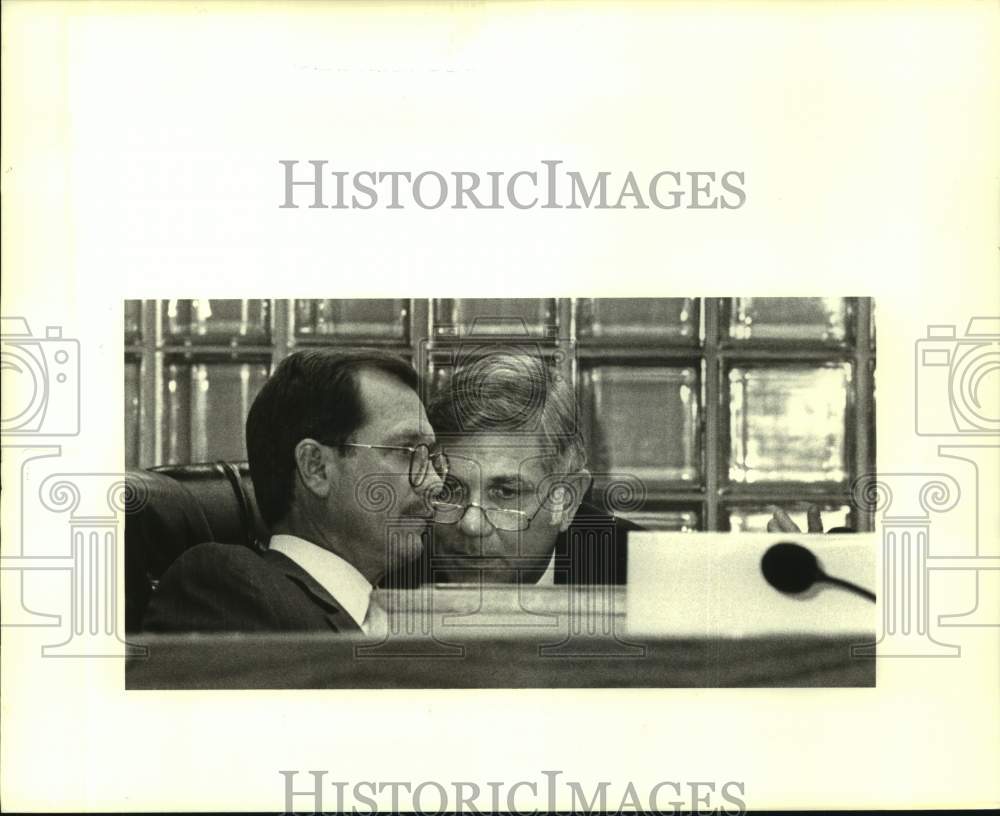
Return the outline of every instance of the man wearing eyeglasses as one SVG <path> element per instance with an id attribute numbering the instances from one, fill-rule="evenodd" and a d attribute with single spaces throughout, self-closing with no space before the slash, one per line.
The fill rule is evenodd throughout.
<path id="1" fill-rule="evenodd" d="M 424 557 L 423 579 L 438 582 L 550 584 L 555 583 L 624 583 L 626 533 L 637 526 L 581 502 L 592 483 L 572 392 L 541 360 L 528 355 L 489 352 L 488 348 L 481 359 L 473 360 L 455 372 L 447 386 L 430 401 L 427 414 L 449 458 L 449 471 L 442 489 L 433 496 L 435 515 Z"/>
<path id="2" fill-rule="evenodd" d="M 263 554 L 235 545 L 208 543 L 189 549 L 165 573 L 143 620 L 147 631 L 268 631 L 311 630 L 381 634 L 386 616 L 372 600 L 372 587 L 382 579 L 390 564 L 418 556 L 423 527 L 431 512 L 427 493 L 436 494 L 448 472 L 448 458 L 439 450 L 416 391 L 416 373 L 401 359 L 379 352 L 340 352 L 322 349 L 294 353 L 281 362 L 255 399 L 246 423 L 248 459 L 258 507 L 273 536 Z M 397 542 L 407 542 L 413 551 L 400 554 Z M 408 521 L 413 534 L 401 535 Z"/>

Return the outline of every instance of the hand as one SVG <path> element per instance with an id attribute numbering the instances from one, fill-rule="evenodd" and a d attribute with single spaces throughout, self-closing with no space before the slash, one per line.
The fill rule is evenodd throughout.
<path id="1" fill-rule="evenodd" d="M 767 532 L 781 532 L 796 533 L 801 532 L 799 527 L 783 509 L 773 505 L 772 509 L 773 514 L 767 525 Z M 807 533 L 823 533 L 823 524 L 819 506 L 812 504 L 807 507 Z"/>

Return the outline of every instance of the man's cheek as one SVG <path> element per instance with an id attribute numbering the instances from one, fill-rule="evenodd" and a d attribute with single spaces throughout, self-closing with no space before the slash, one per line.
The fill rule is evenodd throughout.
<path id="1" fill-rule="evenodd" d="M 408 476 L 395 486 L 396 494 L 401 499 L 398 503 L 399 515 L 417 516 L 429 519 L 432 514 L 432 509 L 426 492 L 415 490 L 410 486 Z"/>
<path id="2" fill-rule="evenodd" d="M 441 555 L 453 554 L 460 551 L 458 544 L 458 539 L 453 526 L 436 523 L 430 526 L 428 534 L 428 543 L 432 554 Z"/>
<path id="3" fill-rule="evenodd" d="M 533 527 L 521 538 L 519 554 L 523 556 L 537 558 L 550 556 L 555 546 L 557 528 L 542 525 L 538 528 Z"/>
<path id="4" fill-rule="evenodd" d="M 498 536 L 497 547 L 498 553 L 506 557 L 511 558 L 517 557 L 526 553 L 526 540 L 524 534 L 520 532 L 510 532 Z"/>
<path id="5" fill-rule="evenodd" d="M 417 560 L 421 555 L 424 549 L 424 545 L 422 537 L 417 530 L 412 532 L 398 536 L 394 544 L 395 551 L 392 556 L 403 562 L 407 562 Z"/>

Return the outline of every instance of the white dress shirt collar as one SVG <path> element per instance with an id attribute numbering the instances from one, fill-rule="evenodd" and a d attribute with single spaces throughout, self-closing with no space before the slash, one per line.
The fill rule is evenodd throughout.
<path id="1" fill-rule="evenodd" d="M 553 586 L 555 582 L 554 579 L 554 571 L 555 553 L 554 551 L 544 572 L 535 583 L 536 586 Z"/>
<path id="2" fill-rule="evenodd" d="M 270 549 L 281 553 L 292 560 L 313 578 L 336 600 L 357 624 L 364 630 L 373 588 L 358 570 L 342 558 L 333 553 L 299 537 L 287 534 L 279 534 L 271 537 L 269 545 Z"/>

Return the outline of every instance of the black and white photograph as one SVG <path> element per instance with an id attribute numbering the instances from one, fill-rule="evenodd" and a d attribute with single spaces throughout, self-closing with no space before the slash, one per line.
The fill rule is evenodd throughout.
<path id="1" fill-rule="evenodd" d="M 1000 804 L 1000 235 L 1000 13 L 991 1 L 457 0 L 271 0 L 3 0 L 0 4 L 0 256 L 0 809 L 5 813 L 618 813 L 997 809 Z"/>
<path id="2" fill-rule="evenodd" d="M 870 298 L 668 298 L 197 300 L 130 301 L 125 304 L 125 431 L 130 505 L 125 527 L 126 628 L 148 651 L 127 668 L 128 688 L 383 688 L 777 686 L 874 686 L 876 557 L 869 493 L 874 447 L 875 319 Z"/>

